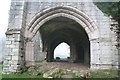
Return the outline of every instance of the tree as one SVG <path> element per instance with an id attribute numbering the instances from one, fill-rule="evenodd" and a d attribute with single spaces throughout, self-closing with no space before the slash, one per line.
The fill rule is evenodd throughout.
<path id="1" fill-rule="evenodd" d="M 120 22 L 120 2 L 94 2 L 95 6 L 96 4 L 97 6 L 101 11 L 109 16 L 111 15 L 116 21 Z"/>

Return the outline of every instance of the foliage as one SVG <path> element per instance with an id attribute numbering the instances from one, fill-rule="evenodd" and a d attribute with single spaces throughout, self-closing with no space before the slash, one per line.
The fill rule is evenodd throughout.
<path id="1" fill-rule="evenodd" d="M 101 11 L 109 16 L 111 15 L 112 17 L 118 21 L 120 21 L 120 2 L 94 2 L 95 6 L 96 4 L 97 6 Z"/>

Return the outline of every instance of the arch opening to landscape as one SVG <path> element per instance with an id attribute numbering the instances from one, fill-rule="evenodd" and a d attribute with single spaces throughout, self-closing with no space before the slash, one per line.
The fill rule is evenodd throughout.
<path id="1" fill-rule="evenodd" d="M 88 63 L 89 65 L 90 61 L 90 42 L 87 34 L 83 27 L 75 21 L 71 19 L 65 17 L 59 16 L 61 17 L 57 17 L 52 19 L 48 21 L 39 28 L 39 33 L 40 31 L 43 47 L 43 51 L 47 52 L 46 58 L 48 62 L 53 62 L 54 60 L 54 51 L 57 46 L 61 43 L 63 42 L 67 43 L 70 47 L 70 57 L 69 62 L 77 62 Z"/>
<path id="2" fill-rule="evenodd" d="M 70 58 L 70 47 L 67 43 L 63 42 L 59 44 L 54 50 L 54 60 L 57 61 L 68 61 Z"/>

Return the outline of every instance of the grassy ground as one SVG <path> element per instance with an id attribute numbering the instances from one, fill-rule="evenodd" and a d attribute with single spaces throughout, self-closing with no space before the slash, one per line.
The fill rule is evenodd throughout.
<path id="1" fill-rule="evenodd" d="M 89 77 L 90 78 L 114 78 L 118 77 L 118 70 L 112 69 L 105 69 L 107 70 L 103 70 L 91 71 Z"/>
<path id="2" fill-rule="evenodd" d="M 0 72 L 2 69 L 2 64 L 0 64 Z"/>
<path id="3" fill-rule="evenodd" d="M 2 64 L 0 64 L 0 80 L 1 80 L 2 76 Z"/>
<path id="4" fill-rule="evenodd" d="M 98 71 L 92 71 L 90 73 L 88 73 L 86 75 L 83 76 L 84 75 L 80 76 L 77 74 L 77 76 L 76 76 L 76 73 L 74 74 L 73 73 L 69 73 L 69 77 L 71 75 L 73 78 L 115 78 L 118 77 L 118 71 L 117 70 L 109 69 L 109 70 L 98 70 Z M 3 78 L 43 78 L 44 74 L 43 72 L 40 72 L 38 73 L 38 72 L 32 72 L 32 73 L 25 72 L 25 73 L 16 73 L 16 74 L 9 74 L 7 75 L 7 74 L 5 74 L 3 75 Z M 50 75 L 45 73 L 45 75 L 47 75 L 47 77 L 44 77 L 47 78 L 48 76 L 53 78 L 60 78 L 62 74 L 63 75 L 64 72 L 62 72 L 61 71 L 56 73 L 56 72 L 49 76 Z M 66 75 L 65 73 L 64 75 Z M 50 73 L 51 74 L 51 73 Z M 68 75 L 68 74 L 67 74 Z"/>
<path id="5" fill-rule="evenodd" d="M 18 73 L 14 74 L 6 74 L 5 76 L 5 74 L 1 77 L 4 78 L 42 78 L 42 76 L 40 75 L 33 75 L 28 73 L 24 73 L 20 74 L 21 73 Z"/>
<path id="6" fill-rule="evenodd" d="M 59 78 L 63 75 L 68 75 L 68 73 L 70 77 L 70 75 L 74 78 L 81 78 L 81 74 L 80 76 L 78 72 L 78 74 L 76 73 L 71 72 L 73 71 L 69 72 L 65 72 L 64 70 L 57 70 L 57 72 L 55 71 L 53 72 L 52 70 L 52 74 L 53 75 L 48 75 L 51 74 L 51 73 L 47 72 L 35 72 L 37 71 L 29 72 L 20 73 L 10 74 L 4 74 L 2 75 L 1 71 L 2 73 L 2 65 L 0 65 L 0 79 L 3 78 L 42 78 L 47 75 L 46 79 L 47 77 L 58 78 Z M 106 69 L 108 70 L 103 70 L 91 71 L 83 76 L 82 74 L 82 77 L 89 78 L 114 78 L 118 77 L 118 70 L 112 69 Z"/>
<path id="7" fill-rule="evenodd" d="M 1 80 L 1 78 L 42 78 L 42 75 L 35 75 L 34 73 L 30 73 L 26 72 L 22 73 L 8 74 L 2 74 L 2 64 L 0 64 L 0 79 Z"/>

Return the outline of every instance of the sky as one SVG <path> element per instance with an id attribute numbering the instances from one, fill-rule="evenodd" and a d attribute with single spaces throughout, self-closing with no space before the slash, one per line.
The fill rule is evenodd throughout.
<path id="1" fill-rule="evenodd" d="M 4 32 L 5 34 L 8 24 L 8 15 L 9 17 L 8 13 L 9 15 L 10 4 L 10 0 L 1 0 L 0 3 L 0 38 L 5 35 Z"/>
<path id="2" fill-rule="evenodd" d="M 0 3 L 0 61 L 2 59 L 2 55 L 3 53 L 2 49 L 4 49 L 3 45 L 2 45 L 4 41 L 5 43 L 4 39 L 5 41 L 5 33 L 7 29 L 8 24 L 8 20 L 9 14 L 8 16 L 10 7 L 10 1 L 12 0 L 1 0 Z"/>
<path id="3" fill-rule="evenodd" d="M 60 44 L 55 48 L 54 53 L 54 59 L 56 57 L 65 58 L 70 57 L 70 46 L 67 44 L 63 42 L 63 43 Z"/>

